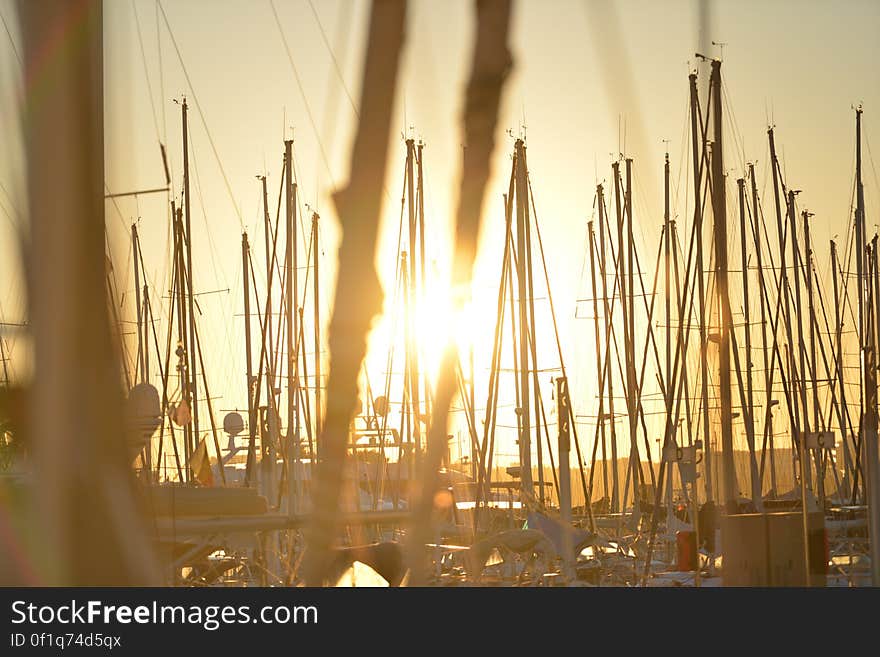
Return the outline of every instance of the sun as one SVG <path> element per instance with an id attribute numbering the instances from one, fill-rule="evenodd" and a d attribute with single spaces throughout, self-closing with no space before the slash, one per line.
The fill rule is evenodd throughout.
<path id="1" fill-rule="evenodd" d="M 414 319 L 416 342 L 422 366 L 432 381 L 436 381 L 443 355 L 451 338 L 461 355 L 469 353 L 471 342 L 467 333 L 464 310 L 455 308 L 449 286 L 434 286 L 425 290 L 417 306 Z"/>

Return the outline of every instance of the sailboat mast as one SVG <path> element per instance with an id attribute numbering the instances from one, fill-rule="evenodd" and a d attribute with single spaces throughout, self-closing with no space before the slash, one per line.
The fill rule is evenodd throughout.
<path id="1" fill-rule="evenodd" d="M 832 384 L 836 384 L 839 388 L 841 411 L 838 415 L 845 466 L 843 485 L 845 491 L 851 491 L 851 479 L 853 464 L 850 457 L 848 433 L 844 420 L 847 407 L 843 365 L 842 332 L 843 321 L 841 315 L 841 310 L 838 277 L 838 260 L 836 243 L 831 239 L 830 246 L 834 302 L 834 317 L 835 321 L 834 338 L 834 356 L 836 379 Z"/>
<path id="2" fill-rule="evenodd" d="M 747 244 L 745 181 L 742 177 L 737 181 L 741 242 L 741 261 L 743 288 L 743 307 L 745 330 L 746 390 L 746 398 L 748 411 L 745 415 L 745 422 L 749 448 L 754 454 L 755 434 L 752 347 L 752 334 L 748 271 L 749 263 Z M 757 463 L 754 458 L 750 458 L 750 474 L 752 498 L 757 508 L 762 508 L 762 482 L 758 472 Z"/>
<path id="3" fill-rule="evenodd" d="M 242 258 L 245 340 L 246 382 L 248 413 L 248 427 L 249 437 L 246 472 L 245 485 L 249 487 L 255 464 L 256 434 L 257 422 L 255 408 L 256 401 L 253 397 L 253 388 L 254 380 L 252 366 L 252 348 L 250 302 L 250 295 L 249 246 L 247 233 L 242 233 Z"/>
<path id="4" fill-rule="evenodd" d="M 605 373 L 608 398 L 608 410 L 607 417 L 610 421 L 610 447 L 612 464 L 611 469 L 612 483 L 611 488 L 610 509 L 612 513 L 618 513 L 620 509 L 618 458 L 616 430 L 616 419 L 614 405 L 613 368 L 610 362 L 611 345 L 613 326 L 613 303 L 614 287 L 610 298 L 607 289 L 607 263 L 605 233 L 607 221 L 605 210 L 604 191 L 601 184 L 597 188 L 597 194 L 599 229 L 599 267 L 602 286 L 605 338 L 606 347 L 602 367 Z M 600 417 L 599 420 L 604 423 L 605 418 Z"/>
<path id="5" fill-rule="evenodd" d="M 538 482 L 538 499 L 543 505 L 545 489 L 543 457 L 543 450 L 541 438 L 542 429 L 541 424 L 543 410 L 540 395 L 539 378 L 537 356 L 537 326 L 535 315 L 533 275 L 531 241 L 531 229 L 532 221 L 529 200 L 530 196 L 526 147 L 524 142 L 520 149 L 520 157 L 518 163 L 522 171 L 522 189 L 517 194 L 523 193 L 523 207 L 525 231 L 523 235 L 525 242 L 525 260 L 522 267 L 526 278 L 526 288 L 529 318 L 527 327 L 522 331 L 522 338 L 528 341 L 531 358 L 532 370 L 532 388 L 533 396 Z M 529 369 L 525 362 L 523 367 L 526 373 Z"/>
<path id="6" fill-rule="evenodd" d="M 703 255 L 703 219 L 701 194 L 702 166 L 701 154 L 705 151 L 704 140 L 699 126 L 701 122 L 697 85 L 697 75 L 692 72 L 689 77 L 692 153 L 695 197 L 694 220 L 697 241 L 696 258 L 696 269 L 699 319 L 701 399 L 702 415 L 702 431 L 704 442 L 705 476 L 706 498 L 707 504 L 713 501 L 713 482 L 714 476 L 712 450 L 709 421 L 708 373 L 706 319 L 706 303 Z"/>
<path id="7" fill-rule="evenodd" d="M 666 332 L 665 341 L 665 408 L 667 420 L 667 428 L 671 428 L 673 437 L 675 424 L 672 420 L 672 384 L 671 329 L 670 323 L 671 303 L 672 292 L 670 283 L 671 267 L 670 195 L 670 165 L 668 151 L 664 158 L 664 209 L 663 242 L 665 279 L 664 283 Z M 673 509 L 673 475 L 674 471 L 670 465 L 670 471 L 667 478 L 666 485 L 667 526 L 672 527 Z M 662 464 L 663 454 L 662 449 L 658 457 Z M 682 480 L 682 489 L 685 484 Z"/>
<path id="8" fill-rule="evenodd" d="M 140 285 L 140 277 L 138 251 L 138 236 L 136 224 L 131 225 L 133 264 L 135 283 L 137 329 L 138 341 L 138 368 L 139 380 L 141 383 L 146 382 L 145 375 L 146 344 L 144 340 Z"/>
<path id="9" fill-rule="evenodd" d="M 866 240 L 864 194 L 862 181 L 861 160 L 861 106 L 856 111 L 856 202 L 855 217 L 857 288 L 859 326 L 857 331 L 860 347 L 863 351 L 867 343 L 867 330 L 864 305 L 865 301 L 865 254 L 867 246 Z M 864 389 L 860 387 L 860 416 L 867 411 L 864 399 Z M 862 422 L 860 417 L 860 427 Z"/>
<path id="10" fill-rule="evenodd" d="M 719 343 L 719 376 L 720 390 L 722 455 L 725 501 L 728 513 L 735 513 L 737 509 L 737 485 L 733 454 L 732 410 L 730 362 L 730 335 L 732 328 L 732 321 L 729 298 L 728 275 L 727 226 L 725 180 L 723 157 L 723 123 L 720 60 L 713 60 L 711 66 L 710 89 L 714 99 L 713 116 L 712 180 L 716 285 L 721 315 Z"/>
<path id="11" fill-rule="evenodd" d="M 804 338 L 800 284 L 799 248 L 795 204 L 795 192 L 789 188 L 788 195 L 788 214 L 791 230 L 792 265 L 794 269 L 795 295 L 795 313 L 797 320 L 797 343 L 791 346 L 797 350 L 800 374 L 794 380 L 798 385 L 799 394 L 801 402 L 803 431 L 796 435 L 798 445 L 802 444 L 801 433 L 810 432 L 810 423 L 806 393 L 807 373 L 805 358 Z M 802 446 L 800 457 L 806 460 L 804 470 L 806 487 L 812 491 L 812 472 L 809 455 Z"/>
<path id="12" fill-rule="evenodd" d="M 816 373 L 818 369 L 816 341 L 816 318 L 813 291 L 813 278 L 811 242 L 809 218 L 814 215 L 805 209 L 802 213 L 804 236 L 805 242 L 804 246 L 805 252 L 804 271 L 810 327 L 809 333 L 810 349 L 810 364 L 813 381 L 812 387 L 813 395 L 813 410 L 814 422 L 813 427 L 815 431 L 824 431 L 826 427 L 821 412 L 818 393 L 818 378 Z M 821 450 L 816 450 L 815 456 L 817 475 L 817 490 L 819 498 L 820 508 L 824 508 L 825 495 L 824 484 L 824 463 L 825 453 Z"/>
<path id="13" fill-rule="evenodd" d="M 269 400 L 275 394 L 274 365 L 273 312 L 272 307 L 273 267 L 274 253 L 273 238 L 268 202 L 267 183 L 266 176 L 259 176 L 263 201 L 265 254 L 267 271 L 266 288 L 266 320 L 265 337 L 267 396 L 267 406 L 271 407 Z"/>
<path id="14" fill-rule="evenodd" d="M 417 319 L 418 295 L 420 277 L 418 261 L 419 237 L 419 224 L 416 212 L 415 154 L 415 141 L 411 138 L 406 140 L 406 177 L 409 249 L 408 256 L 408 287 L 406 291 L 409 302 L 408 321 L 411 325 L 411 338 L 406 348 L 408 353 L 410 398 L 413 410 L 412 427 L 416 453 L 421 454 L 421 409 L 420 386 L 421 380 L 418 353 L 418 342 L 414 334 L 419 330 Z"/>
<path id="15" fill-rule="evenodd" d="M 285 171 L 286 231 L 286 260 L 285 265 L 287 294 L 286 313 L 287 337 L 286 344 L 287 382 L 287 425 L 288 513 L 292 515 L 295 510 L 295 495 L 298 486 L 299 442 L 300 437 L 297 362 L 295 347 L 298 335 L 297 314 L 298 301 L 296 275 L 296 187 L 293 181 L 292 140 L 285 140 L 284 167 Z"/>
<path id="16" fill-rule="evenodd" d="M 322 416 L 322 379 L 321 356 L 321 333 L 320 298 L 319 259 L 320 248 L 319 243 L 319 215 L 313 211 L 311 225 L 312 235 L 311 239 L 313 247 L 313 291 L 314 313 L 314 346 L 315 384 L 315 435 L 317 443 L 317 449 L 321 450 L 321 443 L 320 439 L 323 427 Z"/>
<path id="17" fill-rule="evenodd" d="M 178 337 L 179 342 L 176 352 L 179 383 L 184 401 L 191 407 L 193 398 L 190 379 L 188 375 L 188 356 L 190 347 L 188 343 L 187 328 L 186 293 L 187 295 L 183 240 L 183 209 L 179 208 L 173 209 L 174 223 L 174 254 L 176 265 L 176 277 L 174 293 L 177 303 Z M 185 470 L 188 481 L 192 478 L 189 468 L 190 457 L 194 448 L 193 439 L 193 426 L 191 422 L 184 422 L 184 442 Z"/>
<path id="18" fill-rule="evenodd" d="M 131 227 L 132 241 L 132 256 L 134 272 L 137 313 L 138 369 L 140 383 L 147 383 L 147 372 L 146 368 L 147 356 L 147 343 L 143 329 L 144 323 L 142 314 L 139 260 L 139 249 L 138 236 L 136 224 L 132 223 Z M 152 439 L 149 438 L 143 450 L 143 460 L 144 470 L 149 478 L 152 468 Z M 4 358 L 1 351 L 0 358 Z M 146 285 L 143 290 L 146 292 Z"/>
<path id="19" fill-rule="evenodd" d="M 523 491 L 530 498 L 534 493 L 531 458 L 530 397 L 528 365 L 529 361 L 528 338 L 527 334 L 528 320 L 527 282 L 525 273 L 526 261 L 526 242 L 527 220 L 525 214 L 528 196 L 525 164 L 522 139 L 517 139 L 515 143 L 514 167 L 515 171 L 516 220 L 517 224 L 516 239 L 517 252 L 516 256 L 518 308 L 519 314 L 519 345 L 520 431 L 519 449 L 521 462 L 521 482 Z"/>
<path id="20" fill-rule="evenodd" d="M 670 218 L 670 165 L 668 152 L 666 152 L 664 162 L 664 237 L 665 293 L 665 309 L 666 327 L 665 354 L 666 374 L 665 378 L 666 384 L 666 398 L 667 414 L 671 413 L 672 399 L 672 368 L 671 345 L 671 327 L 670 323 L 671 311 L 671 285 L 670 281 L 671 269 L 671 241 Z"/>
<path id="21" fill-rule="evenodd" d="M 604 395 L 605 385 L 605 369 L 602 364 L 601 342 L 599 318 L 596 259 L 595 248 L 595 237 L 592 220 L 588 224 L 588 236 L 591 272 L 592 298 L 595 340 L 596 366 L 599 370 L 599 403 L 597 419 L 597 438 L 601 436 L 602 454 L 603 498 L 609 499 L 608 465 L 607 460 Z M 591 461 L 589 495 L 592 499 L 593 483 L 595 464 L 596 444 L 594 444 L 593 457 Z M 597 188 L 597 197 L 600 204 L 602 201 L 602 188 L 600 184 Z M 584 503 L 591 504 L 591 498 Z"/>
<path id="22" fill-rule="evenodd" d="M 771 126 L 768 130 L 768 135 L 774 195 L 774 202 L 780 253 L 780 270 L 778 298 L 783 300 L 787 350 L 785 361 L 789 363 L 789 368 L 791 385 L 787 398 L 791 423 L 793 455 L 797 454 L 798 441 L 797 436 L 801 429 L 800 410 L 795 391 L 797 374 L 793 365 L 793 358 L 790 351 L 795 343 L 792 331 L 790 293 L 788 278 L 787 260 L 785 248 L 787 232 L 782 219 L 782 210 L 780 198 L 780 185 L 784 190 L 784 186 L 779 179 L 779 164 L 775 144 L 775 135 L 774 130 Z M 780 365 L 782 361 L 782 354 L 780 353 Z M 777 301 L 777 312 L 780 307 Z"/>
<path id="23" fill-rule="evenodd" d="M 766 298 L 761 235 L 762 224 L 758 200 L 757 185 L 754 164 L 749 163 L 749 172 L 752 206 L 752 228 L 760 292 L 759 296 L 761 317 L 761 344 L 763 363 L 765 399 L 766 410 L 761 465 L 761 476 L 763 477 L 764 455 L 769 441 L 771 473 L 771 496 L 779 494 L 776 488 L 774 445 L 772 431 L 772 380 L 770 368 L 770 353 L 767 337 L 767 314 L 768 310 Z"/>
<path id="24" fill-rule="evenodd" d="M 866 483 L 865 488 L 868 511 L 868 520 L 871 555 L 872 586 L 880 586 L 880 467 L 878 467 L 878 432 L 877 391 L 876 318 L 878 300 L 874 296 L 872 306 L 870 328 L 862 338 L 864 364 L 863 368 L 865 391 L 864 418 L 862 440 Z M 856 112 L 856 135 L 857 141 L 856 178 L 857 200 L 856 217 L 857 231 L 859 235 L 863 234 L 865 221 L 864 191 L 861 174 L 861 107 Z M 873 257 L 876 268 L 877 237 L 875 235 Z M 860 302 L 862 295 L 862 279 L 860 273 L 859 280 Z M 859 263 L 861 264 L 863 252 L 859 252 Z"/>
<path id="25" fill-rule="evenodd" d="M 194 441 L 198 441 L 199 431 L 199 423 L 197 383 L 197 356 L 195 346 L 195 332 L 194 293 L 192 279 L 192 243 L 191 220 L 191 198 L 189 172 L 187 101 L 184 96 L 182 104 L 182 118 L 184 197 L 185 226 L 186 264 L 186 285 L 188 292 L 187 305 L 189 332 L 188 348 L 189 363 L 190 387 L 192 419 L 192 426 Z"/>
<path id="26" fill-rule="evenodd" d="M 631 448 L 630 455 L 632 474 L 633 502 L 638 516 L 641 499 L 640 489 L 643 479 L 637 440 L 639 405 L 639 396 L 635 361 L 634 302 L 636 293 L 635 278 L 632 203 L 632 158 L 625 158 L 625 187 L 623 192 L 624 214 L 620 221 L 620 231 L 626 225 L 626 256 L 627 260 L 626 273 L 629 283 L 627 296 L 622 296 L 622 301 L 629 311 L 624 315 L 627 326 L 625 341 L 630 441 Z M 621 263 L 624 257 L 624 243 L 622 235 L 619 248 Z"/>
<path id="27" fill-rule="evenodd" d="M 422 296 L 427 288 L 425 247 L 425 225 L 424 186 L 423 157 L 424 142 L 418 141 L 416 163 L 417 167 L 416 178 L 417 212 L 417 227 L 419 252 L 420 284 L 417 288 Z M 431 401 L 429 382 L 429 374 L 426 368 L 422 372 L 425 397 L 424 404 L 426 417 L 430 417 Z"/>

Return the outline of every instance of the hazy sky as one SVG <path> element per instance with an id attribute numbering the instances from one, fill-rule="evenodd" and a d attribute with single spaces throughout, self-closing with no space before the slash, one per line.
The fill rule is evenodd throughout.
<path id="1" fill-rule="evenodd" d="M 325 309 L 329 307 L 338 229 L 329 194 L 347 175 L 369 8 L 367 1 L 275 0 L 274 5 L 293 61 L 291 65 L 269 0 L 162 0 L 105 2 L 106 182 L 113 192 L 161 186 L 163 175 L 158 142 L 167 144 L 176 190 L 181 186 L 180 110 L 174 99 L 189 96 L 193 169 L 195 290 L 230 290 L 200 297 L 202 331 L 209 354 L 210 377 L 220 410 L 245 406 L 240 255 L 241 232 L 246 229 L 263 262 L 259 175 L 267 174 L 272 205 L 277 197 L 284 137 L 293 134 L 301 201 L 320 212 Z M 474 286 L 475 306 L 493 307 L 503 238 L 501 195 L 506 189 L 513 140 L 505 132 L 527 136 L 529 166 L 577 413 L 595 414 L 592 321 L 575 318 L 575 299 L 587 296 L 586 223 L 593 216 L 595 183 L 610 180 L 610 160 L 621 152 L 634 158 L 636 236 L 644 268 L 652 270 L 662 219 L 662 162 L 666 139 L 672 163 L 674 213 L 685 217 L 686 160 L 683 156 L 688 72 L 696 66 L 699 10 L 697 1 L 591 3 L 577 0 L 515 1 L 511 34 L 514 68 L 506 88 Z M 864 103 L 865 161 L 869 228 L 878 214 L 877 175 L 870 149 L 880 106 L 880 3 L 873 0 L 711 2 L 708 39 L 723 43 L 723 72 L 731 115 L 726 152 L 729 195 L 749 160 L 757 163 L 760 194 L 770 200 L 766 127 L 772 120 L 789 185 L 803 190 L 798 204 L 815 212 L 815 241 L 820 270 L 827 268 L 827 241 L 849 221 L 854 157 L 854 104 Z M 474 19 L 472 2 L 410 1 L 400 87 L 393 101 L 396 129 L 386 184 L 385 224 L 379 265 L 389 296 L 393 283 L 405 131 L 424 140 L 428 244 L 439 281 L 448 267 L 449 218 L 454 210 L 462 141 L 459 120 L 470 56 Z M 16 59 L 5 29 L 0 36 L 0 100 L 8 150 L 0 160 L 0 180 L 10 195 L 0 194 L 0 312 L 13 319 L 23 316 L 20 276 L 12 252 L 16 207 L 23 209 L 16 123 Z M 128 226 L 138 219 L 150 282 L 166 294 L 169 269 L 167 199 L 160 195 L 106 205 L 120 289 L 133 296 Z M 482 312 L 474 322 L 478 371 L 487 369 L 492 316 Z M 13 1 L 1 0 L 0 10 L 20 51 Z M 370 356 L 374 382 L 382 376 L 384 353 L 376 348 Z M 721 48 L 709 46 L 706 55 L 721 56 Z M 552 363 L 554 346 L 541 342 Z M 184 75 L 171 33 L 189 77 Z"/>

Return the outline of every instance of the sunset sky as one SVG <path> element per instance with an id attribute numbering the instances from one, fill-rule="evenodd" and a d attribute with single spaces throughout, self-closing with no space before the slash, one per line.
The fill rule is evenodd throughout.
<path id="1" fill-rule="evenodd" d="M 515 65 L 506 85 L 473 289 L 473 338 L 477 348 L 477 408 L 485 406 L 485 373 L 488 368 L 503 236 L 502 195 L 510 172 L 513 136 L 526 136 L 530 172 L 576 413 L 596 414 L 592 323 L 575 300 L 589 296 L 586 224 L 593 217 L 596 182 L 611 181 L 611 162 L 619 153 L 634 158 L 636 240 L 644 269 L 652 272 L 663 218 L 662 165 L 667 142 L 672 164 L 673 214 L 688 219 L 686 141 L 688 73 L 698 65 L 694 51 L 722 59 L 729 115 L 725 160 L 730 198 L 748 162 L 756 162 L 761 197 L 771 206 L 766 128 L 772 122 L 788 184 L 800 190 L 799 206 L 815 213 L 814 241 L 820 273 L 828 270 L 828 239 L 844 237 L 852 199 L 855 105 L 864 104 L 864 163 L 869 235 L 877 229 L 880 201 L 874 155 L 880 109 L 880 3 L 869 0 L 842 2 L 780 0 L 707 3 L 708 32 L 699 32 L 701 9 L 697 1 L 613 2 L 523 0 L 514 4 L 510 43 Z M 345 182 L 358 104 L 369 3 L 349 0 L 140 0 L 105 2 L 105 94 L 106 184 L 113 193 L 163 185 L 159 141 L 169 150 L 175 192 L 181 187 L 180 106 L 173 101 L 186 93 L 190 106 L 195 278 L 196 292 L 221 291 L 199 297 L 212 393 L 221 412 L 245 407 L 240 245 L 242 230 L 248 231 L 258 263 L 263 263 L 261 191 L 256 175 L 267 175 L 273 218 L 285 137 L 293 136 L 301 201 L 321 214 L 324 319 L 328 318 L 339 232 L 330 193 Z M 395 119 L 378 267 L 390 302 L 396 262 L 397 223 L 405 152 L 403 134 L 424 140 L 428 246 L 438 298 L 449 267 L 451 218 L 455 208 L 462 145 L 460 114 L 470 61 L 474 16 L 472 2 L 410 1 L 405 48 L 394 107 Z M 25 210 L 16 96 L 18 63 L 13 47 L 22 52 L 12 0 L 0 0 L 0 11 L 9 30 L 0 32 L 0 120 L 4 134 L 0 173 L 0 321 L 19 321 L 25 314 L 14 235 L 25 223 L 15 212 Z M 169 270 L 167 198 L 162 194 L 107 203 L 107 222 L 119 284 L 130 318 L 134 312 L 129 225 L 138 221 L 150 284 L 167 296 Z M 377 324 L 369 365 L 374 384 L 384 376 L 386 318 Z M 540 360 L 555 361 L 546 319 L 539 323 Z M 10 334 L 20 371 L 25 368 L 23 349 Z M 546 317 L 550 306 L 541 300 L 536 311 Z M 502 453 L 513 454 L 511 431 Z M 700 79 L 708 79 L 708 65 L 699 64 Z"/>

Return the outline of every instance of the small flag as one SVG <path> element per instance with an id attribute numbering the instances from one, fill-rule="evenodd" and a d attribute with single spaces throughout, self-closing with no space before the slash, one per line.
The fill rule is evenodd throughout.
<path id="1" fill-rule="evenodd" d="M 204 437 L 193 452 L 190 459 L 190 466 L 196 480 L 203 486 L 214 486 L 213 474 L 209 457 L 207 451 L 206 441 Z"/>

